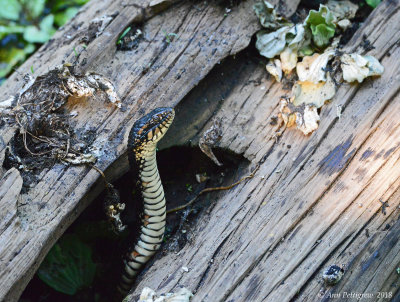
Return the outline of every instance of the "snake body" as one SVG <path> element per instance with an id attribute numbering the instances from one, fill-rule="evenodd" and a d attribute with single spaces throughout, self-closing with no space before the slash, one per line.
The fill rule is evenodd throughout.
<path id="1" fill-rule="evenodd" d="M 143 223 L 140 230 L 140 235 L 133 249 L 128 255 L 125 261 L 125 267 L 119 287 L 120 291 L 124 293 L 128 292 L 135 279 L 135 277 L 142 267 L 155 253 L 159 249 L 163 239 L 165 229 L 166 215 L 166 203 L 163 188 L 157 167 L 156 156 L 156 147 L 159 140 L 164 136 L 172 122 L 175 114 L 173 108 L 157 108 L 138 120 L 133 126 L 130 132 L 128 142 L 128 153 L 130 166 L 132 170 L 137 171 L 137 176 L 136 183 L 143 199 L 144 213 Z"/>

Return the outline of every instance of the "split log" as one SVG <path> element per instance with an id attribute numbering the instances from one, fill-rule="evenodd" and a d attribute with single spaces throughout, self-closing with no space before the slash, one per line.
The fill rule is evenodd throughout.
<path id="1" fill-rule="evenodd" d="M 183 285 L 195 292 L 194 301 L 314 301 L 342 291 L 371 294 L 378 300 L 379 292 L 391 293 L 392 297 L 399 294 L 399 281 L 397 273 L 399 251 L 398 230 L 394 225 L 399 216 L 399 149 L 397 113 L 399 109 L 399 65 L 397 57 L 400 51 L 398 40 L 392 33 L 399 30 L 400 2 L 382 2 L 369 17 L 347 45 L 346 50 L 374 55 L 383 62 L 386 71 L 381 78 L 369 80 L 360 85 L 342 84 L 331 104 L 322 107 L 320 128 L 308 138 L 288 128 L 278 140 L 272 139 L 276 127 L 271 124 L 271 117 L 277 116 L 279 96 L 287 94 L 279 83 L 266 79 L 263 67 L 245 58 L 230 61 L 219 72 L 227 74 L 236 85 L 226 90 L 223 101 L 218 98 L 222 95 L 212 83 L 219 82 L 210 74 L 202 88 L 210 86 L 210 91 L 200 88 L 178 105 L 177 121 L 189 114 L 189 108 L 195 105 L 201 92 L 214 107 L 194 110 L 223 120 L 222 138 L 218 146 L 242 155 L 253 162 L 250 168 L 265 160 L 254 178 L 228 192 L 221 193 L 214 197 L 215 205 L 210 213 L 204 213 L 193 232 L 194 240 L 180 251 L 179 255 L 171 253 L 156 261 L 137 284 L 134 297 L 146 286 L 161 292 L 171 292 Z M 346 272 L 338 289 L 325 287 L 321 278 L 323 270 L 333 263 L 344 267 Z M 173 131 L 189 134 L 178 143 L 198 142 L 200 134 L 212 126 L 211 122 Z M 373 246 L 380 254 L 375 260 L 370 260 L 374 253 L 368 236 L 375 238 Z M 383 215 L 380 199 L 387 200 L 390 206 Z M 371 41 L 374 49 L 366 52 L 363 47 L 367 40 Z M 337 116 L 337 106 L 342 109 L 341 118 Z M 189 272 L 182 271 L 182 266 L 188 267 Z M 368 266 L 367 261 L 374 262 L 374 266 Z"/>
<path id="2" fill-rule="evenodd" d="M 221 60 L 240 51 L 248 45 L 253 34 L 259 29 L 258 21 L 252 11 L 252 1 L 245 2 L 234 8 L 229 15 L 225 17 L 225 7 L 214 4 L 171 1 L 138 1 L 128 4 L 124 1 L 104 1 L 91 1 L 61 30 L 31 58 L 0 88 L 3 96 L 8 97 L 19 92 L 23 84 L 21 75 L 28 73 L 32 65 L 36 74 L 43 74 L 62 63 L 72 63 L 82 72 L 94 71 L 110 79 L 115 85 L 123 104 L 123 111 L 91 97 L 83 103 L 66 104 L 70 111 L 74 110 L 79 114 L 70 122 L 73 128 L 81 131 L 92 130 L 96 138 L 93 144 L 104 150 L 95 165 L 105 171 L 110 181 L 129 169 L 126 160 L 118 163 L 119 169 L 106 169 L 126 152 L 127 131 L 136 119 L 155 107 L 174 106 Z M 0 238 L 0 300 L 15 301 L 31 278 L 49 249 L 88 204 L 104 188 L 97 171 L 84 166 L 67 166 L 57 162 L 53 167 L 43 169 L 36 182 L 25 188 L 17 200 L 1 198 L 2 206 L 10 209 L 6 214 L 7 221 L 2 227 Z M 137 49 L 124 52 L 116 51 L 116 42 L 123 31 L 132 23 L 141 25 L 145 37 Z M 0 130 L 1 140 L 0 158 L 3 163 L 7 146 L 18 127 L 4 127 Z M 8 184 L 9 178 L 18 179 L 18 171 L 14 170 L 5 174 L 2 189 Z M 173 33 L 177 35 L 173 42 L 166 41 L 165 33 Z M 98 18 L 109 20 L 102 25 Z"/>
<path id="3" fill-rule="evenodd" d="M 186 245 L 178 254 L 168 254 L 156 260 L 137 283 L 134 296 L 147 286 L 162 292 L 172 291 L 182 285 L 195 292 L 194 301 L 237 301 L 316 300 L 337 290 L 384 291 L 399 295 L 394 272 L 398 255 L 398 225 L 393 225 L 398 216 L 399 172 L 396 168 L 400 151 L 397 139 L 400 77 L 397 56 L 400 52 L 395 33 L 399 30 L 400 18 L 399 1 L 385 1 L 377 8 L 348 44 L 348 49 L 363 52 L 364 34 L 376 49 L 367 52 L 381 59 L 386 71 L 381 78 L 367 81 L 360 85 L 342 85 L 332 103 L 322 108 L 320 128 L 308 138 L 288 128 L 278 140 L 271 139 L 276 127 L 269 122 L 277 115 L 279 97 L 287 93 L 281 85 L 266 77 L 264 68 L 244 55 L 229 59 L 218 68 L 231 83 L 229 87 L 219 87 L 214 65 L 244 49 L 259 26 L 251 8 L 253 1 L 245 1 L 224 17 L 224 7 L 212 4 L 166 1 L 141 1 L 139 5 L 130 5 L 122 1 L 103 0 L 90 3 L 48 43 L 19 69 L 24 75 L 32 65 L 38 75 L 65 61 L 76 64 L 81 72 L 94 71 L 113 81 L 124 107 L 124 111 L 90 98 L 83 104 L 74 104 L 68 109 L 80 112 L 71 124 L 76 129 L 94 129 L 96 138 L 93 144 L 104 149 L 96 165 L 105 172 L 109 180 L 119 177 L 129 168 L 125 159 L 127 130 L 138 117 L 156 107 L 172 106 L 177 108 L 176 121 L 159 147 L 197 143 L 201 134 L 210 127 L 214 117 L 222 120 L 222 137 L 219 147 L 241 154 L 252 162 L 249 169 L 262 162 L 255 177 L 229 191 L 213 195 L 216 203 L 209 213 L 203 213 L 192 232 L 194 240 Z M 57 163 L 43 170 L 34 186 L 23 189 L 18 170 L 6 170 L 0 185 L 0 208 L 9 210 L 2 213 L 0 237 L 0 299 L 15 302 L 50 248 L 70 224 L 102 189 L 98 173 L 87 167 L 72 167 Z M 133 22 L 141 25 L 146 37 L 136 50 L 125 52 L 114 51 L 118 36 Z M 321 283 L 320 274 L 325 267 L 334 264 L 347 264 L 341 287 L 326 289 Z M 90 34 L 89 21 L 105 15 L 113 18 L 99 37 Z M 19 75 L 14 75 L 1 87 L 2 95 L 9 96 L 19 91 L 23 85 Z M 0 133 L 3 139 L 0 146 L 0 160 L 4 159 L 5 149 L 17 129 L 2 127 Z M 358 289 L 353 280 L 367 269 L 381 271 L 384 262 L 388 272 L 371 274 Z M 364 266 L 373 253 L 366 252 L 369 246 L 394 257 L 390 262 L 381 255 L 373 265 Z M 297 6 L 297 1 L 281 1 L 278 6 L 291 15 Z M 385 215 L 381 212 L 380 198 L 390 202 Z M 177 39 L 170 43 L 165 39 L 164 32 L 177 34 Z M 200 95 L 209 95 L 206 105 L 196 101 Z M 80 47 L 82 36 L 88 41 L 86 48 Z M 336 114 L 338 104 L 343 110 L 340 120 Z M 11 191 L 3 190 L 11 183 L 15 184 Z M 189 267 L 189 272 L 182 271 L 181 266 Z M 366 228 L 373 240 L 365 236 Z M 385 244 L 387 237 L 394 244 Z"/>

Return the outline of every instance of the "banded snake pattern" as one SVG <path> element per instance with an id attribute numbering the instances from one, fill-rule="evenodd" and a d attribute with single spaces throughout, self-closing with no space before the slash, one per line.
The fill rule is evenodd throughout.
<path id="1" fill-rule="evenodd" d="M 165 135 L 174 118 L 176 112 L 171 108 L 157 108 L 138 120 L 132 127 L 129 135 L 128 144 L 128 153 L 130 168 L 137 173 L 135 183 L 137 185 L 143 199 L 144 213 L 143 223 L 140 230 L 140 235 L 134 247 L 125 260 L 124 272 L 119 287 L 119 291 L 124 294 L 128 292 L 142 266 L 153 256 L 160 247 L 164 237 L 166 218 L 166 203 L 163 188 L 157 167 L 156 156 L 156 149 L 158 141 Z"/>

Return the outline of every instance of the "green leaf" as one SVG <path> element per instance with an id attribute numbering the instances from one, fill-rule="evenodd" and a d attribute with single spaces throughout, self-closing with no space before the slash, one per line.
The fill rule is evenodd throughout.
<path id="1" fill-rule="evenodd" d="M 11 49 L 4 48 L 0 48 L 0 77 L 4 77 L 8 75 L 14 66 L 21 62 L 25 60 L 28 54 L 34 51 L 35 47 L 34 45 L 30 44 L 29 44 L 24 48 L 23 49 L 17 48 L 9 48 Z"/>
<path id="2" fill-rule="evenodd" d="M 365 0 L 368 5 L 373 8 L 375 8 L 380 4 L 381 0 Z"/>
<path id="3" fill-rule="evenodd" d="M 81 6 L 87 3 L 90 0 L 58 0 L 54 1 L 54 4 L 52 8 L 52 11 L 55 12 L 62 10 L 69 7 L 76 6 Z"/>
<path id="4" fill-rule="evenodd" d="M 51 14 L 42 19 L 42 20 L 39 25 L 39 29 L 35 26 L 31 25 L 32 26 L 27 26 L 24 32 L 24 39 L 29 42 L 34 43 L 44 43 L 49 40 L 56 30 L 53 28 L 54 16 Z"/>
<path id="5" fill-rule="evenodd" d="M 329 40 L 333 37 L 335 33 L 335 29 L 327 26 L 328 25 L 323 24 L 319 24 L 319 25 L 311 27 L 313 36 L 313 40 L 317 47 L 321 48 L 328 45 L 329 44 Z"/>
<path id="6" fill-rule="evenodd" d="M 88 287 L 92 284 L 95 275 L 96 267 L 92 260 L 91 254 L 91 250 L 87 245 L 80 241 L 76 235 L 66 235 L 54 245 L 39 268 L 38 273 L 39 278 L 48 285 L 58 291 L 69 295 L 73 295 L 79 290 L 83 288 Z"/>
<path id="7" fill-rule="evenodd" d="M 43 12 L 44 8 L 45 8 L 46 0 L 22 0 L 21 2 L 22 4 L 28 12 L 29 16 L 33 18 L 34 19 L 38 18 Z"/>
<path id="8" fill-rule="evenodd" d="M 264 0 L 261 2 L 259 2 L 253 5 L 253 8 L 256 14 L 259 19 L 262 26 L 267 29 L 277 29 L 285 25 L 289 25 L 290 23 L 285 19 L 277 15 L 273 5 L 268 2 Z"/>
<path id="9" fill-rule="evenodd" d="M 299 55 L 304 56 L 311 56 L 314 52 L 314 51 L 309 44 L 302 46 L 299 50 L 299 52 L 298 50 Z"/>
<path id="10" fill-rule="evenodd" d="M 116 44 L 118 45 L 119 43 L 120 45 L 122 40 L 131 29 L 131 27 L 129 27 L 125 29 L 123 33 L 122 33 L 118 39 Z"/>
<path id="11" fill-rule="evenodd" d="M 64 25 L 68 21 L 76 15 L 76 14 L 79 10 L 79 8 L 75 7 L 70 7 L 65 10 L 65 11 L 57 13 L 54 16 L 54 20 L 56 25 L 60 27 Z"/>
<path id="12" fill-rule="evenodd" d="M 33 43 L 44 43 L 48 40 L 49 40 L 51 36 L 46 32 L 42 31 L 35 26 L 34 25 L 26 27 L 26 28 L 23 36 L 26 41 Z"/>
<path id="13" fill-rule="evenodd" d="M 54 20 L 54 15 L 50 14 L 43 18 L 39 25 L 40 29 L 49 33 L 51 33 L 51 36 L 55 31 L 55 30 L 53 26 Z"/>
<path id="14" fill-rule="evenodd" d="M 325 47 L 329 44 L 330 39 L 334 36 L 336 27 L 333 22 L 335 18 L 334 16 L 327 6 L 320 4 L 319 11 L 311 10 L 304 23 L 305 26 L 311 29 L 312 33 L 312 39 L 316 45 L 316 46 L 320 48 Z"/>
<path id="15" fill-rule="evenodd" d="M 2 39 L 9 34 L 14 34 L 23 33 L 25 29 L 25 27 L 17 25 L 13 22 L 9 22 L 9 25 L 6 26 L 0 25 L 0 39 Z"/>
<path id="16" fill-rule="evenodd" d="M 0 8 L 1 6 L 0 15 L 0 19 L 5 19 L 18 21 L 19 19 L 19 15 L 21 11 L 22 8 L 18 0 L 0 0 Z"/>

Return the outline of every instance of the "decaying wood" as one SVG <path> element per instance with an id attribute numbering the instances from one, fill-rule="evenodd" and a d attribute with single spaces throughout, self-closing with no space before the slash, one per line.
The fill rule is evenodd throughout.
<path id="1" fill-rule="evenodd" d="M 251 37 L 259 27 L 257 19 L 251 11 L 253 2 L 249 0 L 236 7 L 226 16 L 225 7 L 210 3 L 200 3 L 169 1 L 139 1 L 132 3 L 105 0 L 89 2 L 74 18 L 31 58 L 0 88 L 5 98 L 19 92 L 23 84 L 22 75 L 28 73 L 32 65 L 38 76 L 65 62 L 76 65 L 80 72 L 94 71 L 110 79 L 115 85 L 123 104 L 121 110 L 101 99 L 91 97 L 84 102 L 66 104 L 67 109 L 76 112 L 77 116 L 71 120 L 71 126 L 78 131 L 92 130 L 96 137 L 94 144 L 101 150 L 96 166 L 104 170 L 126 151 L 127 130 L 135 120 L 153 108 L 163 106 L 174 106 L 222 59 L 239 51 L 248 45 Z M 17 204 L 10 205 L 11 199 L 3 206 L 9 206 L 13 213 L 0 236 L 0 300 L 15 301 L 18 297 L 52 245 L 86 206 L 104 188 L 97 171 L 84 166 L 68 166 L 57 162 L 52 168 L 45 168 L 38 177 L 37 181 L 20 193 Z M 116 43 L 121 33 L 133 22 L 140 24 L 144 33 L 144 38 L 137 49 L 125 52 L 116 51 Z M 3 127 L 0 131 L 2 137 L 0 153 L 3 159 L 6 146 L 14 135 L 15 128 Z M 106 174 L 110 180 L 127 170 L 128 165 L 123 161 L 119 168 L 107 170 Z M 105 16 L 109 21 L 103 31 L 97 34 L 96 20 Z M 166 40 L 165 33 L 177 34 L 173 42 Z"/>
<path id="2" fill-rule="evenodd" d="M 262 162 L 255 177 L 229 191 L 214 194 L 215 204 L 209 212 L 203 213 L 192 233 L 192 239 L 178 254 L 170 253 L 158 257 L 136 284 L 134 297 L 146 286 L 161 292 L 173 291 L 183 285 L 195 293 L 193 301 L 285 301 L 292 299 L 303 301 L 318 300 L 329 294 L 343 291 L 376 292 L 380 290 L 399 295 L 395 267 L 399 260 L 398 230 L 400 170 L 396 168 L 400 154 L 398 110 L 400 106 L 399 89 L 400 85 L 398 37 L 392 33 L 400 31 L 400 1 L 384 1 L 371 15 L 348 44 L 348 49 L 364 53 L 362 46 L 366 37 L 376 48 L 368 52 L 380 59 L 385 68 L 384 76 L 356 85 L 342 84 L 335 98 L 322 108 L 320 128 L 308 138 L 293 129 L 286 129 L 278 139 L 271 139 L 276 131 L 272 118 L 277 115 L 279 97 L 288 93 L 280 84 L 266 77 L 264 67 L 243 55 L 218 65 L 223 59 L 244 49 L 259 26 L 251 8 L 253 1 L 244 1 L 226 16 L 224 7 L 205 3 L 178 3 L 158 1 L 141 1 L 140 5 L 128 5 L 125 1 L 103 1 L 91 2 L 52 40 L 19 69 L 23 75 L 33 65 L 38 75 L 65 61 L 75 63 L 83 72 L 94 71 L 104 75 L 114 83 L 123 103 L 122 111 L 94 98 L 68 108 L 79 112 L 72 124 L 75 129 L 94 129 L 96 136 L 95 145 L 103 148 L 97 164 L 111 181 L 128 169 L 125 157 L 127 128 L 140 116 L 154 107 L 175 106 L 177 111 L 176 120 L 159 147 L 164 148 L 175 145 L 196 144 L 203 133 L 210 128 L 215 118 L 222 119 L 222 136 L 219 147 L 241 154 L 251 161 L 249 170 Z M 18 195 L 22 185 L 18 170 L 8 170 L 0 184 L 0 207 L 9 209 L 6 223 L 0 225 L 0 299 L 15 301 L 54 242 L 87 205 L 103 188 L 97 172 L 86 167 L 71 167 L 57 163 L 50 169 L 46 169 L 39 175 L 38 184 Z M 115 43 L 119 35 L 132 21 L 142 21 L 145 38 L 136 50 L 125 52 L 115 52 Z M 102 33 L 89 42 L 86 49 L 80 47 L 80 39 L 87 33 L 89 22 L 100 15 L 112 15 L 112 20 Z M 321 282 L 321 272 L 331 264 L 345 265 L 346 273 L 337 287 L 327 288 Z M 15 75 L 0 88 L 5 96 L 18 92 L 22 85 L 21 76 Z M 15 130 L 1 128 L 0 156 L 4 156 L 4 151 Z M 279 1 L 278 6 L 289 14 L 297 7 L 298 1 Z M 385 215 L 381 212 L 380 199 L 390 202 Z M 165 38 L 164 32 L 177 34 L 177 39 L 170 43 Z M 14 194 L 4 190 L 8 183 L 15 183 Z M 336 114 L 338 104 L 343 107 L 340 120 Z M 362 279 L 362 289 L 354 282 Z M 10 194 L 11 198 L 4 199 L 2 194 Z M 157 9 L 149 7 L 157 2 Z"/>
<path id="3" fill-rule="evenodd" d="M 348 44 L 347 49 L 374 55 L 384 63 L 385 73 L 381 78 L 371 79 L 360 85 L 343 84 L 330 104 L 322 108 L 320 128 L 309 137 L 288 128 L 278 140 L 272 139 L 276 129 L 271 123 L 278 112 L 278 99 L 287 93 L 279 83 L 266 79 L 263 67 L 245 60 L 218 70 L 230 76 L 236 87 L 217 91 L 216 96 L 206 89 L 195 91 L 178 106 L 177 123 L 170 131 L 182 132 L 179 123 L 180 118 L 188 115 L 191 107 L 208 116 L 224 120 L 221 140 L 219 146 L 243 155 L 255 164 L 265 159 L 254 179 L 230 191 L 215 195 L 215 206 L 210 212 L 204 214 L 193 233 L 194 239 L 177 254 L 167 254 L 153 264 L 136 286 L 135 297 L 145 285 L 162 292 L 171 292 L 183 285 L 195 292 L 194 301 L 284 301 L 292 299 L 303 301 L 320 300 L 332 290 L 324 286 L 321 279 L 322 271 L 331 264 L 344 265 L 346 272 L 336 293 L 346 289 L 362 293 L 372 293 L 376 298 L 379 291 L 391 292 L 393 296 L 398 295 L 399 281 L 397 274 L 399 246 L 394 239 L 397 230 L 385 230 L 385 226 L 394 224 L 399 214 L 399 122 L 397 117 L 400 104 L 399 91 L 400 86 L 398 37 L 393 35 L 393 31 L 399 31 L 400 1 L 382 3 L 370 16 Z M 353 274 L 363 275 L 368 259 L 368 236 L 377 236 L 375 244 L 381 246 L 380 258 L 368 272 L 372 272 L 358 288 Z M 201 134 L 212 125 L 212 121 L 185 128 L 181 143 L 191 140 L 195 145 Z M 198 102 L 203 93 L 209 106 L 202 111 Z M 383 215 L 379 199 L 388 200 L 390 206 Z M 375 48 L 367 53 L 362 46 L 367 38 Z M 209 80 L 210 90 L 217 89 L 216 78 Z M 336 109 L 339 104 L 344 110 L 338 119 Z M 182 266 L 188 267 L 189 272 L 182 271 Z M 171 145 L 167 138 L 164 144 Z"/>

